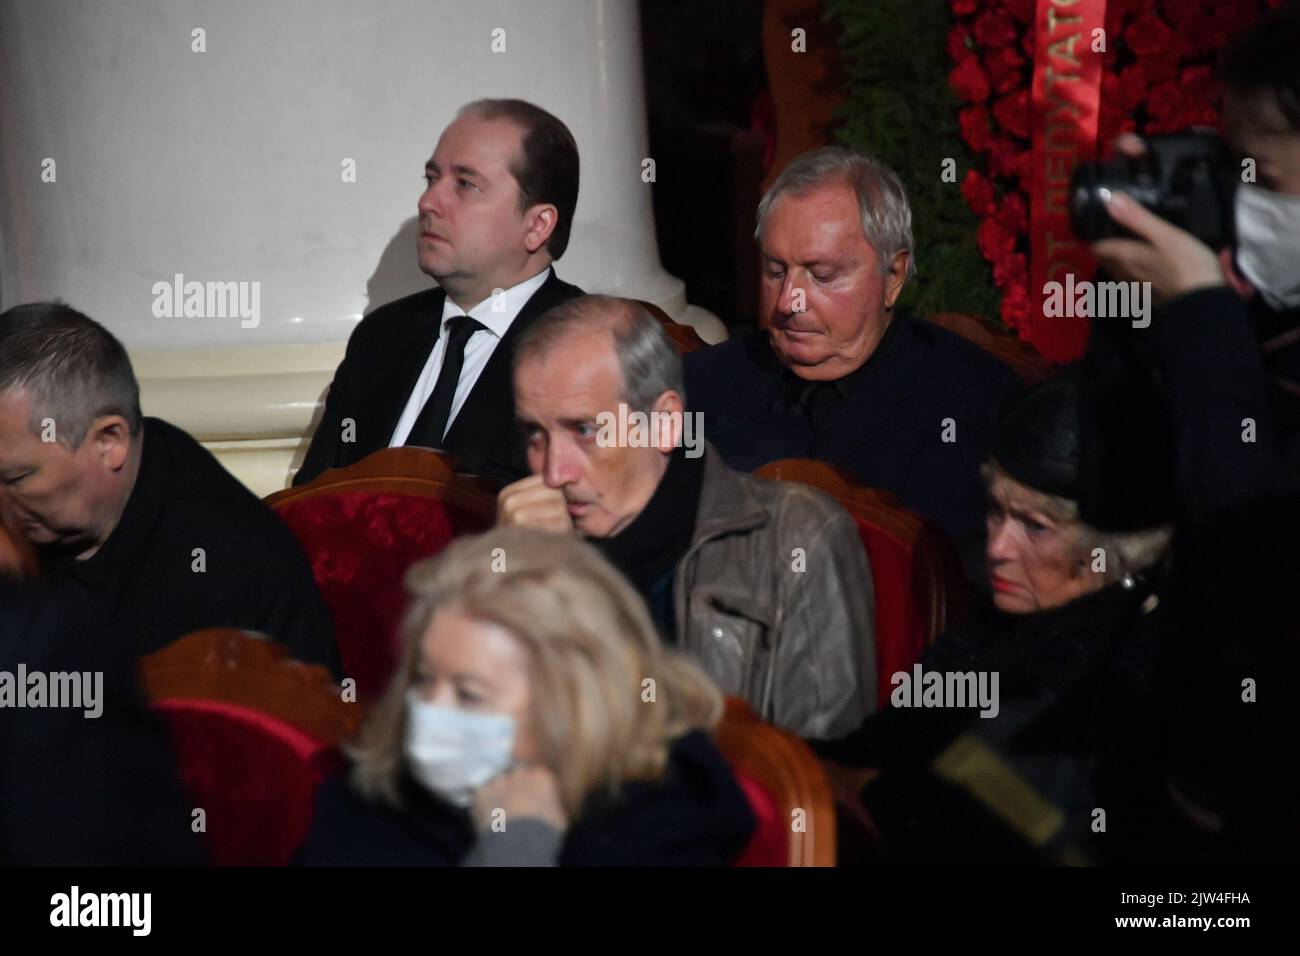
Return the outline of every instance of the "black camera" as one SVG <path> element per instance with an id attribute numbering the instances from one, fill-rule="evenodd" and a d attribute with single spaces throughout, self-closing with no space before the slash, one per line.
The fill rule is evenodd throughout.
<path id="1" fill-rule="evenodd" d="M 1210 131 L 1192 130 L 1146 138 L 1146 153 L 1136 158 L 1119 155 L 1106 162 L 1082 163 L 1076 168 L 1071 182 L 1070 207 L 1074 232 L 1087 242 L 1132 234 L 1109 217 L 1103 197 L 1108 192 L 1122 191 L 1160 217 L 1190 233 L 1215 250 L 1233 242 L 1233 203 L 1237 177 L 1228 165 L 1228 157 L 1217 135 Z"/>

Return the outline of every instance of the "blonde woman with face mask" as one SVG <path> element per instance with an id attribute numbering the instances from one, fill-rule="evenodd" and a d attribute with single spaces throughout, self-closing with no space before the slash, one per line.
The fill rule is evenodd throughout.
<path id="1" fill-rule="evenodd" d="M 395 678 L 350 749 L 351 773 L 323 785 L 300 862 L 310 865 L 718 865 L 730 863 L 745 846 L 755 824 L 748 803 L 709 734 L 722 714 L 722 695 L 689 660 L 662 646 L 641 598 L 593 548 L 576 540 L 511 527 L 458 541 L 439 557 L 412 567 L 406 580 L 413 601 L 404 626 L 402 655 Z"/>

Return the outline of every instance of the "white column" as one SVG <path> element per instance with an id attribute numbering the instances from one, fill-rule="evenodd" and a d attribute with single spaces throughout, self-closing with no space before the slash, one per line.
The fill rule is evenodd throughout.
<path id="1" fill-rule="evenodd" d="M 648 151 L 637 5 L 633 0 L 273 0 L 5 0 L 0 12 L 0 296 L 3 306 L 58 296 L 104 323 L 128 344 L 142 381 L 146 413 L 168 418 L 206 441 L 258 492 L 282 486 L 351 328 L 368 309 L 431 284 L 414 263 L 415 212 L 424 161 L 460 104 L 486 96 L 527 98 L 555 113 L 572 128 L 581 153 L 582 183 L 571 243 L 556 271 L 584 288 L 650 300 L 714 341 L 726 335 L 718 319 L 687 304 L 683 283 L 662 270 L 656 250 L 650 186 L 641 179 Z M 258 319 L 159 316 L 158 282 L 173 284 L 178 273 L 188 281 L 257 284 Z M 355 163 L 355 182 L 345 181 L 345 165 Z"/>

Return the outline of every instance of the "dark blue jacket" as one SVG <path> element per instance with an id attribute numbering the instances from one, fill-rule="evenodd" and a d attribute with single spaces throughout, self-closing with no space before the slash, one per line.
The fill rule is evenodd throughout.
<path id="1" fill-rule="evenodd" d="M 979 470 L 987 449 L 989 427 L 997 401 L 1020 386 L 1011 369 L 968 341 L 937 326 L 900 312 L 895 320 L 899 327 L 886 337 L 871 361 L 870 373 L 853 379 L 846 399 L 819 437 L 801 416 L 772 410 L 784 371 L 762 330 L 685 356 L 687 407 L 704 415 L 704 434 L 731 467 L 744 471 L 781 458 L 810 456 L 850 470 L 864 485 L 893 492 L 904 506 L 937 522 L 957 544 L 970 575 L 981 566 L 985 512 Z M 953 441 L 944 441 L 949 418 Z"/>

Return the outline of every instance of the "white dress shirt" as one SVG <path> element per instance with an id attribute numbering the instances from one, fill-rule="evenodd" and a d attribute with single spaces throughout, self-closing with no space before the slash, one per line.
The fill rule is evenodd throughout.
<path id="1" fill-rule="evenodd" d="M 390 440 L 389 447 L 397 447 L 404 444 L 425 404 L 435 388 L 442 365 L 448 338 L 447 325 L 452 318 L 467 315 L 486 326 L 487 332 L 477 331 L 467 342 L 462 370 L 455 390 L 447 425 L 448 432 L 499 343 L 526 303 L 548 278 L 550 270 L 549 265 L 535 276 L 481 302 L 467 314 L 449 298 L 445 298 L 439 336 L 416 383 Z"/>

